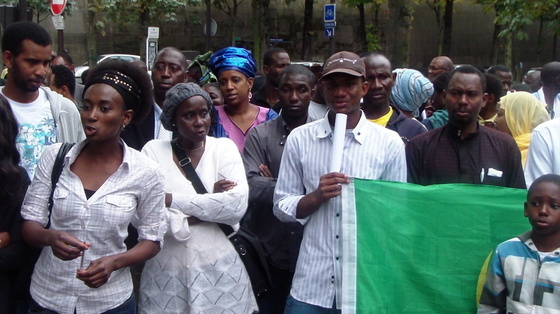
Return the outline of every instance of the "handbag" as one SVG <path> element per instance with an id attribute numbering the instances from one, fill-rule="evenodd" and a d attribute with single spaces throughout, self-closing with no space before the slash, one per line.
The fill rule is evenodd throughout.
<path id="1" fill-rule="evenodd" d="M 220 228 L 229 239 L 242 260 L 250 279 L 254 295 L 258 299 L 263 297 L 271 290 L 272 284 L 268 263 L 266 251 L 257 236 L 250 231 L 244 228 L 240 228 L 237 232 L 229 225 L 217 223 Z M 184 171 L 187 178 L 193 185 L 198 194 L 204 194 L 208 193 L 197 174 L 191 163 L 190 159 L 185 153 L 177 144 L 176 139 L 171 142 L 172 148 L 179 161 L 179 164 Z"/>
<path id="2" fill-rule="evenodd" d="M 31 247 L 29 250 L 29 257 L 21 270 L 17 276 L 16 285 L 16 289 L 19 295 L 25 298 L 30 298 L 29 293 L 29 289 L 31 281 L 31 277 L 36 263 L 42 251 L 42 248 Z M 47 205 L 48 205 L 48 222 L 45 229 L 49 229 L 51 223 L 50 219 L 52 212 L 54 191 L 63 169 L 65 156 L 74 145 L 74 143 L 63 143 L 58 152 L 54 163 L 51 175 L 51 190 Z"/>

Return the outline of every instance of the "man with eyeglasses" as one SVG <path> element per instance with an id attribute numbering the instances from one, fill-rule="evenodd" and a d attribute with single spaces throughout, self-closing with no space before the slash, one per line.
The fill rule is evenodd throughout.
<path id="1" fill-rule="evenodd" d="M 452 70 L 454 66 L 452 61 L 449 57 L 445 56 L 436 56 L 430 63 L 428 69 L 428 79 L 432 82 L 434 78 L 443 73 L 448 72 Z"/>

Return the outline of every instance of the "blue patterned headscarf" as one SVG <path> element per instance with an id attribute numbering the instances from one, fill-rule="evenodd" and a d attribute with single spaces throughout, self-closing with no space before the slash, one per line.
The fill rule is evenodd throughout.
<path id="1" fill-rule="evenodd" d="M 392 72 L 396 74 L 395 83 L 392 89 L 391 98 L 391 102 L 400 109 L 405 111 L 412 112 L 414 116 L 418 116 L 418 108 L 427 101 L 433 93 L 433 84 L 417 70 L 409 69 L 396 69 Z"/>
<path id="2" fill-rule="evenodd" d="M 210 59 L 210 67 L 213 72 L 218 78 L 222 72 L 228 70 L 235 70 L 240 72 L 249 77 L 254 77 L 257 69 L 255 61 L 250 51 L 243 48 L 233 47 L 226 47 L 214 53 Z"/>

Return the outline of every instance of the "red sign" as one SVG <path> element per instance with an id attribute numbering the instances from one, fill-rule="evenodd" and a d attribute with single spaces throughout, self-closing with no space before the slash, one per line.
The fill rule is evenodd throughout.
<path id="1" fill-rule="evenodd" d="M 62 14 L 66 5 L 66 0 L 52 0 L 50 1 L 51 5 L 51 11 L 53 15 L 57 16 L 61 14 Z"/>

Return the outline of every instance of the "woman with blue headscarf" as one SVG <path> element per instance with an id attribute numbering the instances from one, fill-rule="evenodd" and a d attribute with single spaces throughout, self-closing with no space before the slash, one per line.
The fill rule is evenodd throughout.
<path id="1" fill-rule="evenodd" d="M 391 102 L 399 108 L 407 117 L 412 118 L 419 116 L 419 109 L 423 104 L 427 102 L 432 95 L 434 91 L 432 83 L 417 70 L 402 68 L 394 69 L 395 79 L 395 84 L 392 89 L 391 96 Z"/>
<path id="2" fill-rule="evenodd" d="M 214 53 L 210 59 L 210 66 L 217 79 L 224 98 L 224 106 L 216 107 L 217 113 L 217 122 L 213 133 L 215 137 L 228 137 L 235 142 L 240 152 L 242 152 L 245 144 L 246 136 L 251 129 L 260 124 L 266 121 L 276 118 L 279 115 L 271 109 L 258 106 L 250 103 L 251 91 L 256 71 L 256 66 L 252 53 L 243 48 L 231 47 L 227 47 Z"/>

